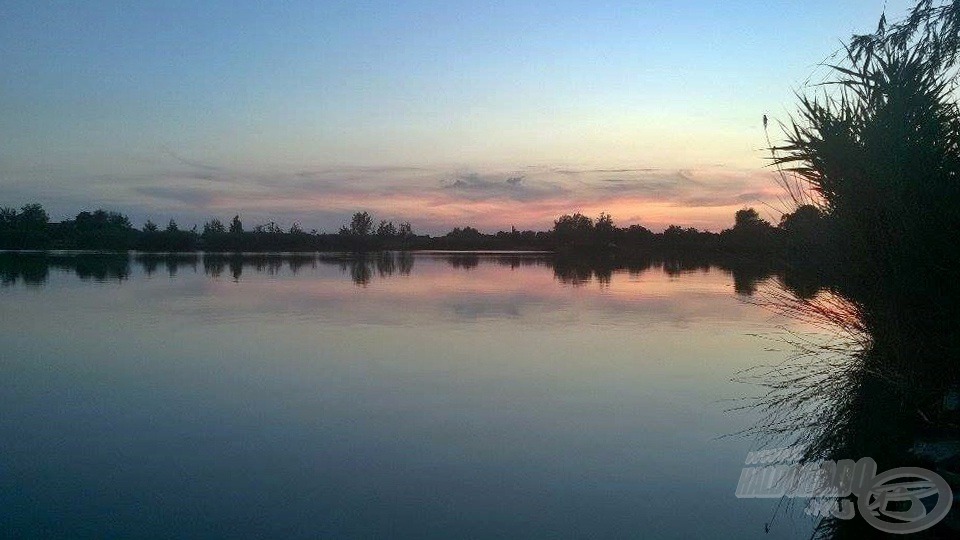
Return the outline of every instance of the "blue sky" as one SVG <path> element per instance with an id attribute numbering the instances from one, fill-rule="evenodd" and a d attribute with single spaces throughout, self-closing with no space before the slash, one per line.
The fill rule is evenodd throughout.
<path id="1" fill-rule="evenodd" d="M 275 219 L 286 225 L 298 220 L 309 228 L 334 229 L 352 210 L 365 209 L 385 218 L 411 220 L 418 229 L 437 232 L 459 225 L 547 227 L 558 212 L 609 210 L 620 223 L 639 222 L 657 229 L 670 222 L 719 229 L 741 205 L 765 206 L 775 199 L 773 180 L 764 166 L 762 114 L 784 120 L 794 107 L 794 94 L 851 33 L 872 30 L 886 4 L 876 0 L 831 1 L 463 2 L 281 2 L 197 1 L 131 5 L 127 2 L 6 2 L 0 3 L 0 119 L 0 206 L 41 201 L 57 220 L 99 205 L 127 212 L 137 221 L 174 217 L 187 225 L 240 212 L 251 221 Z M 885 7 L 892 18 L 904 13 L 910 2 L 888 2 Z"/>

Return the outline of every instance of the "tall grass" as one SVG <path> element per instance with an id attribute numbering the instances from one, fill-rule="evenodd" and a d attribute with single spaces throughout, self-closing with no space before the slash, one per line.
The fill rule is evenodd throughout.
<path id="1" fill-rule="evenodd" d="M 799 109 L 785 129 L 786 143 L 773 149 L 774 161 L 785 177 L 796 179 L 785 184 L 795 201 L 800 194 L 820 207 L 825 217 L 825 231 L 834 247 L 838 291 L 862 306 L 862 321 L 874 337 L 874 345 L 888 360 L 922 362 L 943 369 L 954 369 L 943 362 L 958 346 L 956 326 L 960 321 L 960 248 L 960 108 L 957 103 L 956 51 L 960 29 L 960 0 L 941 5 L 922 0 L 906 20 L 889 26 L 882 20 L 877 33 L 853 38 L 843 63 L 831 66 L 833 77 L 809 94 L 800 96 Z"/>
<path id="2" fill-rule="evenodd" d="M 755 405 L 763 415 L 754 432 L 773 442 L 790 440 L 804 448 L 806 459 L 855 459 L 867 455 L 876 458 L 882 469 L 911 464 L 910 446 L 925 433 L 954 433 L 959 413 L 943 409 L 945 391 L 960 384 L 960 160 L 960 108 L 957 103 L 957 65 L 960 58 L 960 0 L 937 3 L 921 0 L 904 20 L 891 24 L 882 18 L 875 33 L 853 37 L 840 64 L 830 66 L 829 80 L 799 98 L 798 112 L 785 125 L 785 144 L 770 148 L 786 194 L 796 204 L 816 204 L 824 215 L 822 235 L 829 236 L 831 269 L 825 293 L 801 299 L 770 291 L 766 302 L 793 317 L 819 325 L 837 339 L 816 343 L 794 336 L 785 339 L 797 354 L 788 362 L 741 377 L 764 388 Z M 858 523 L 827 519 L 817 528 L 819 537 L 859 537 Z M 939 469 L 941 463 L 919 464 Z"/>

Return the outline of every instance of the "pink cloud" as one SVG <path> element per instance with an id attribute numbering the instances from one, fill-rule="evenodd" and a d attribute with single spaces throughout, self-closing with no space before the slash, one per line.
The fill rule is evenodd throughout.
<path id="1" fill-rule="evenodd" d="M 687 170 L 615 167 L 601 168 L 564 167 L 528 167 L 484 172 L 407 167 L 345 168 L 270 174 L 205 169 L 202 175 L 172 175 L 134 189 L 131 202 L 171 212 L 193 212 L 201 220 L 211 216 L 225 217 L 239 212 L 254 219 L 272 219 L 284 224 L 299 221 L 306 226 L 334 230 L 354 211 L 366 210 L 379 219 L 410 221 L 418 232 L 442 233 L 456 226 L 470 225 L 488 231 L 507 229 L 547 229 L 560 214 L 579 212 L 595 217 L 601 212 L 609 212 L 620 226 L 637 223 L 658 231 L 672 224 L 716 231 L 732 225 L 734 211 L 750 205 L 774 221 L 784 207 L 779 201 L 781 194 L 771 171 L 709 167 Z"/>

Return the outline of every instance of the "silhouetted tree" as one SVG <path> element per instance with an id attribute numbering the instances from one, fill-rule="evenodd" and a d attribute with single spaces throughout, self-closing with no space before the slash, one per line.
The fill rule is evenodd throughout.
<path id="1" fill-rule="evenodd" d="M 369 235 L 373 227 L 373 220 L 369 213 L 365 212 L 358 212 L 353 215 L 351 221 L 346 233 L 354 236 L 364 237 Z"/>
<path id="2" fill-rule="evenodd" d="M 720 235 L 720 243 L 724 250 L 742 253 L 767 254 L 776 248 L 776 229 L 772 227 L 770 223 L 760 217 L 754 208 L 746 208 L 736 211 L 735 216 L 735 222 L 733 228 L 722 231 Z"/>
<path id="3" fill-rule="evenodd" d="M 275 222 L 271 221 L 265 224 L 259 224 L 254 227 L 254 234 L 265 234 L 276 235 L 284 233 L 282 230 Z"/>
<path id="4" fill-rule="evenodd" d="M 22 206 L 19 214 L 12 208 L 0 208 L 0 249 L 45 249 L 49 243 L 49 218 L 41 204 L 33 203 Z"/>
<path id="5" fill-rule="evenodd" d="M 593 222 L 590 218 L 579 213 L 571 215 L 561 215 L 554 223 L 553 233 L 558 246 L 578 246 L 583 247 L 589 244 L 593 232 L 594 226 Z"/>
<path id="6" fill-rule="evenodd" d="M 462 240 L 476 240 L 482 238 L 483 234 L 475 228 L 467 226 L 462 228 L 456 227 L 445 235 L 448 238 Z"/>
<path id="7" fill-rule="evenodd" d="M 746 208 L 737 211 L 735 214 L 735 228 L 768 227 L 771 225 L 761 218 L 756 210 L 752 208 Z"/>
<path id="8" fill-rule="evenodd" d="M 623 231 L 624 242 L 631 248 L 650 248 L 655 236 L 653 232 L 646 228 L 638 224 L 630 225 L 630 226 Z"/>
<path id="9" fill-rule="evenodd" d="M 71 223 L 65 223 L 67 237 L 65 243 L 71 248 L 88 249 L 126 250 L 135 248 L 137 233 L 126 215 L 116 212 L 99 209 L 93 212 L 80 212 Z"/>
<path id="10" fill-rule="evenodd" d="M 597 245 L 602 247 L 606 247 L 615 240 L 615 236 L 617 231 L 612 218 L 609 213 L 601 213 L 594 224 L 594 233 Z"/>
<path id="11" fill-rule="evenodd" d="M 15 223 L 17 215 L 16 209 L 8 207 L 0 207 L 0 228 L 12 228 Z"/>
<path id="12" fill-rule="evenodd" d="M 235 215 L 231 222 L 229 229 L 230 234 L 239 235 L 243 234 L 244 230 L 243 225 L 240 219 L 239 215 Z"/>
<path id="13" fill-rule="evenodd" d="M 392 238 L 397 236 L 397 230 L 392 221 L 381 220 L 378 226 L 376 231 L 376 235 L 381 238 Z"/>
<path id="14" fill-rule="evenodd" d="M 206 236 L 218 235 L 226 233 L 226 228 L 222 222 L 219 219 L 215 218 L 204 224 L 203 229 L 203 236 L 208 237 Z"/>
<path id="15" fill-rule="evenodd" d="M 26 229 L 33 229 L 38 230 L 46 227 L 49 221 L 48 215 L 41 204 L 34 203 L 25 205 L 21 209 L 20 213 L 16 218 L 17 224 Z"/>

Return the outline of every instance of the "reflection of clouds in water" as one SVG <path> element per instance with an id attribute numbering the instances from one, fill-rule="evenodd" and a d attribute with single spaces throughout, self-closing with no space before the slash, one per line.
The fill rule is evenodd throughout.
<path id="1" fill-rule="evenodd" d="M 451 303 L 447 306 L 458 319 L 467 321 L 485 318 L 500 318 L 515 319 L 521 317 L 521 307 L 526 303 L 523 299 L 519 299 L 515 302 L 497 302 L 485 301 L 481 299 L 471 300 Z"/>

